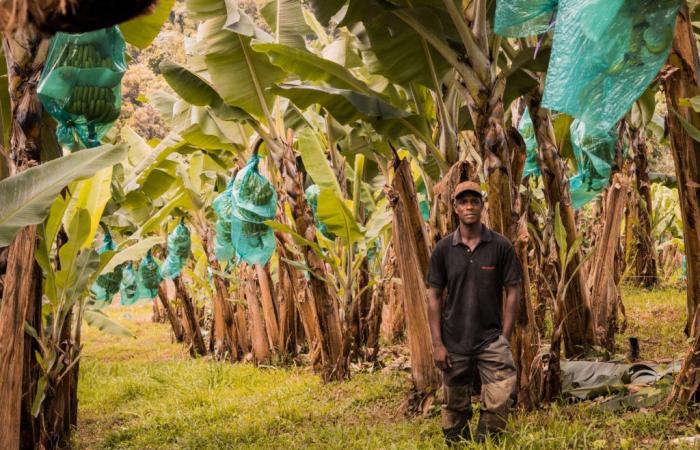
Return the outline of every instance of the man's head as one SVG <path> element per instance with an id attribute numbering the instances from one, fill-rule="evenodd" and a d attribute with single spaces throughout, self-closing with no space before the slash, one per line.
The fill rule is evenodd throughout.
<path id="1" fill-rule="evenodd" d="M 481 216 L 484 205 L 483 195 L 480 187 L 478 183 L 471 181 L 465 181 L 456 186 L 453 193 L 453 208 L 461 223 L 468 225 L 481 222 Z"/>

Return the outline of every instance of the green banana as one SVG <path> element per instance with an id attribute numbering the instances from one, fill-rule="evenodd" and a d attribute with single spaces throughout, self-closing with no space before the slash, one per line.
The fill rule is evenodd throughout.
<path id="1" fill-rule="evenodd" d="M 66 111 L 72 114 L 84 116 L 87 120 L 105 123 L 111 122 L 119 118 L 120 110 L 114 106 L 115 98 L 111 88 L 92 86 L 81 86 L 77 85 L 73 87 L 71 98 L 66 106 Z"/>

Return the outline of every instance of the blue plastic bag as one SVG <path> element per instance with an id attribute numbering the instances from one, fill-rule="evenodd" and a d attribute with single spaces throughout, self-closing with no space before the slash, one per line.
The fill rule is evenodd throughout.
<path id="1" fill-rule="evenodd" d="M 177 277 L 186 263 L 189 257 L 191 248 L 191 240 L 190 233 L 184 222 L 184 217 L 168 237 L 167 246 L 167 257 L 160 270 L 161 277 L 164 279 L 173 279 Z"/>
<path id="2" fill-rule="evenodd" d="M 140 263 L 138 269 L 138 298 L 147 298 L 151 299 L 156 297 L 158 293 L 158 288 L 162 280 L 160 273 L 160 269 L 156 261 L 149 250 L 145 258 Z"/>
<path id="3" fill-rule="evenodd" d="M 537 158 L 538 148 L 534 126 L 528 108 L 526 108 L 522 116 L 518 126 L 518 130 L 525 142 L 526 146 L 526 159 L 522 175 L 523 178 L 531 175 L 538 176 L 541 174 Z"/>
<path id="4" fill-rule="evenodd" d="M 88 148 L 100 145 L 100 140 L 119 117 L 121 105 L 121 80 L 127 68 L 124 54 L 126 42 L 117 26 L 80 34 L 57 33 L 53 38 L 38 87 L 38 95 L 45 109 L 58 123 L 56 132 L 59 143 L 71 149 L 77 149 L 77 142 Z"/>
<path id="5" fill-rule="evenodd" d="M 258 170 L 259 157 L 255 153 L 244 169 L 238 172 L 233 182 L 231 190 L 231 241 L 238 256 L 243 260 L 251 264 L 267 264 L 275 250 L 276 244 L 273 230 L 263 222 L 276 218 L 277 195 L 273 186 Z"/>
<path id="6" fill-rule="evenodd" d="M 568 114 L 585 122 L 588 127 L 603 133 L 611 129 L 626 113 L 654 79 L 667 58 L 672 41 L 676 16 L 682 0 L 561 0 L 557 12 L 552 51 L 546 78 L 543 106 Z"/>
<path id="7" fill-rule="evenodd" d="M 122 276 L 122 266 L 117 266 L 113 271 L 105 274 L 99 275 L 91 287 L 91 291 L 95 294 L 96 301 L 101 302 L 109 302 L 118 291 Z M 105 232 L 102 245 L 95 251 L 100 255 L 108 251 L 114 251 L 116 246 L 109 231 Z"/>
<path id="8" fill-rule="evenodd" d="M 607 187 L 609 180 L 616 151 L 617 136 L 611 131 L 590 130 L 584 123 L 575 119 L 570 128 L 572 145 L 578 169 L 578 173 L 570 179 L 570 189 L 573 208 L 579 209 L 594 198 Z"/>
<path id="9" fill-rule="evenodd" d="M 236 258 L 236 251 L 232 241 L 231 220 L 233 213 L 232 195 L 233 179 L 232 179 L 225 190 L 214 199 L 212 205 L 217 215 L 217 219 L 215 227 L 216 234 L 215 239 L 215 252 L 216 258 L 220 261 L 230 261 Z"/>
<path id="10" fill-rule="evenodd" d="M 120 305 L 127 306 L 134 304 L 139 299 L 138 292 L 138 283 L 136 274 L 130 261 L 123 267 L 121 281 L 119 287 L 120 297 Z"/>
<path id="11" fill-rule="evenodd" d="M 544 33 L 552 26 L 553 19 L 559 0 L 498 0 L 496 8 L 494 29 L 497 34 L 508 37 L 522 37 Z"/>

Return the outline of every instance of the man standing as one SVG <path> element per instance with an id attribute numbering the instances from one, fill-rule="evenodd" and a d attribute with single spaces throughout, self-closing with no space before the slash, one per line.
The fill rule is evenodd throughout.
<path id="1" fill-rule="evenodd" d="M 485 202 L 478 183 L 467 181 L 457 185 L 453 193 L 453 208 L 459 219 L 459 228 L 438 242 L 431 256 L 427 277 L 429 305 L 429 317 L 435 364 L 443 371 L 445 400 L 442 411 L 443 433 L 448 444 L 471 439 L 469 424 L 472 413 L 470 390 L 477 370 L 482 383 L 481 410 L 476 439 L 483 440 L 488 434 L 502 431 L 506 423 L 506 415 L 513 402 L 516 384 L 516 372 L 509 341 L 517 314 L 520 292 L 521 268 L 512 245 L 507 238 L 489 229 L 480 222 Z M 502 301 L 504 288 L 506 293 L 505 309 Z M 447 294 L 443 302 L 443 293 L 446 288 Z"/>

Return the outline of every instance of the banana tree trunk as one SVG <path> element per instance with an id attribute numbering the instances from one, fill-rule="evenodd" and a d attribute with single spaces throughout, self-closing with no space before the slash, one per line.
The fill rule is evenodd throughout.
<path id="1" fill-rule="evenodd" d="M 664 90 L 669 111 L 667 120 L 669 129 L 669 139 L 677 176 L 687 264 L 687 312 L 686 333 L 695 337 L 699 330 L 692 330 L 692 322 L 697 308 L 700 303 L 700 192 L 697 188 L 700 184 L 700 142 L 695 141 L 686 131 L 674 111 L 695 127 L 700 129 L 700 115 L 691 108 L 679 106 L 681 98 L 691 98 L 700 94 L 700 61 L 687 7 L 684 5 L 678 15 L 672 49 L 668 62 L 663 74 Z"/>
<path id="2" fill-rule="evenodd" d="M 243 305 L 239 304 L 234 306 L 235 337 L 234 341 L 238 343 L 238 347 L 240 351 L 240 355 L 244 356 L 252 351 L 252 345 L 250 333 L 249 334 L 247 323 L 246 312 Z M 243 279 L 240 279 L 240 285 L 237 293 L 240 300 L 245 301 L 245 288 Z"/>
<path id="3" fill-rule="evenodd" d="M 152 312 L 151 321 L 155 323 L 159 323 L 162 322 L 163 318 L 163 314 L 158 304 L 157 298 L 153 300 L 152 307 Z"/>
<path id="4" fill-rule="evenodd" d="M 309 289 L 307 282 L 301 274 L 286 262 L 292 258 L 289 248 L 292 244 L 285 234 L 278 234 L 277 237 L 279 244 L 277 250 L 279 257 L 280 291 L 285 293 L 297 310 L 309 348 L 309 353 L 319 355 L 319 357 L 311 360 L 312 367 L 319 371 L 323 372 L 320 356 L 320 351 L 313 352 L 319 346 L 322 338 L 321 333 L 320 326 L 315 306 L 309 299 Z"/>
<path id="5" fill-rule="evenodd" d="M 167 318 L 171 325 L 176 342 L 183 342 L 184 338 L 184 331 L 175 311 L 174 310 L 169 300 L 166 285 L 167 281 L 163 281 L 158 287 L 158 296 L 163 306 Z"/>
<path id="6" fill-rule="evenodd" d="M 475 135 L 479 145 L 488 184 L 488 219 L 490 227 L 510 239 L 523 269 L 523 273 L 519 303 L 519 311 L 512 340 L 513 354 L 518 371 L 519 404 L 522 408 L 530 408 L 534 406 L 539 396 L 530 380 L 531 367 L 539 346 L 539 338 L 530 296 L 529 267 L 527 245 L 529 238 L 527 223 L 529 201 L 527 197 L 519 195 L 525 156 L 524 142 L 515 128 L 505 128 L 503 94 L 506 84 L 500 76 L 494 82 L 483 108 L 479 109 L 482 113 L 473 114 L 475 121 Z"/>
<path id="7" fill-rule="evenodd" d="M 39 413 L 39 420 L 41 425 L 40 448 L 45 449 L 60 449 L 67 448 L 70 443 L 71 424 L 77 423 L 76 418 L 72 416 L 72 406 L 71 395 L 73 391 L 72 384 L 75 380 L 70 372 L 57 382 L 53 380 L 49 381 L 49 387 Z M 73 311 L 67 315 L 61 328 L 61 333 L 59 342 L 59 354 L 62 355 L 62 360 L 67 366 L 73 363 L 73 359 L 76 355 L 76 351 L 71 340 L 71 325 L 73 321 Z"/>
<path id="8" fill-rule="evenodd" d="M 323 280 L 327 277 L 325 264 L 319 256 L 307 245 L 302 245 L 302 252 L 304 261 L 313 274 L 308 281 L 309 288 L 307 294 L 308 306 L 314 309 L 319 331 L 319 338 L 322 366 L 322 376 L 324 381 L 341 380 L 349 378 L 348 356 L 345 352 L 339 310 L 339 304 Z M 291 138 L 283 147 L 283 153 L 279 168 L 284 182 L 284 189 L 282 193 L 285 201 L 290 205 L 295 222 L 296 232 L 311 242 L 316 242 L 316 229 L 311 211 L 305 200 L 303 185 L 303 175 L 298 170 L 291 145 Z M 304 310 L 300 310 L 300 314 L 304 315 Z"/>
<path id="9" fill-rule="evenodd" d="M 540 167 L 544 184 L 544 192 L 549 210 L 548 219 L 550 223 L 554 222 L 555 211 L 558 206 L 566 233 L 567 247 L 571 247 L 578 236 L 566 172 L 566 162 L 560 156 L 556 147 L 549 112 L 540 107 L 541 98 L 539 93 L 534 93 L 530 97 L 529 105 L 538 143 Z M 562 316 L 564 322 L 563 341 L 566 355 L 571 358 L 581 357 L 587 353 L 594 343 L 593 322 L 584 277 L 580 270 L 573 277 L 564 300 Z M 560 277 L 570 278 L 573 270 L 580 265 L 581 256 L 578 252 L 568 267 L 566 274 L 561 274 L 561 267 L 556 266 Z"/>
<path id="10" fill-rule="evenodd" d="M 405 316 L 398 285 L 394 280 L 397 272 L 397 263 L 393 243 L 391 243 L 383 264 L 383 272 L 385 279 L 381 286 L 384 303 L 381 314 L 381 320 L 380 331 L 381 335 L 387 342 L 394 343 L 398 343 L 403 340 L 405 331 Z"/>
<path id="11" fill-rule="evenodd" d="M 32 406 L 36 393 L 38 380 L 41 376 L 41 369 L 34 355 L 41 350 L 37 341 L 26 333 L 24 339 L 24 359 L 25 363 L 23 368 L 22 389 L 21 444 L 21 450 L 33 450 L 38 447 L 40 436 L 40 425 L 32 413 Z M 42 325 L 42 312 L 38 302 L 29 302 L 27 313 L 27 322 L 37 333 L 40 339 L 43 339 L 44 331 Z M 42 297 L 42 275 L 39 267 L 35 266 L 31 289 L 33 298 L 37 299 Z M 76 395 L 72 400 L 78 400 Z M 77 412 L 74 417 L 77 417 Z"/>
<path id="12" fill-rule="evenodd" d="M 228 300 L 228 290 L 225 282 L 216 272 L 221 272 L 221 267 L 215 255 L 214 244 L 214 230 L 205 223 L 200 226 L 202 233 L 202 245 L 206 252 L 209 266 L 215 273 L 214 278 L 213 305 L 214 313 L 212 331 L 214 342 L 214 354 L 217 359 L 222 359 L 228 357 L 236 360 L 238 357 L 237 347 L 234 340 L 233 333 L 233 329 L 234 321 L 232 308 Z"/>
<path id="13" fill-rule="evenodd" d="M 652 209 L 651 184 L 649 176 L 646 142 L 643 129 L 630 128 L 630 142 L 634 155 L 633 161 L 634 165 L 634 205 L 630 205 L 628 218 L 632 226 L 628 228 L 626 239 L 628 244 L 627 253 L 630 257 L 628 262 L 634 266 L 634 284 L 647 288 L 652 288 L 658 283 L 657 268 L 655 250 L 652 235 L 652 228 L 651 213 Z"/>
<path id="14" fill-rule="evenodd" d="M 379 341 L 382 312 L 383 298 L 384 289 L 381 283 L 374 286 L 370 292 L 371 294 L 369 311 L 365 317 L 366 337 L 366 348 L 365 359 L 368 361 L 376 361 L 379 350 Z"/>
<path id="15" fill-rule="evenodd" d="M 269 266 L 264 266 L 257 264 L 255 267 L 256 276 L 260 290 L 262 310 L 270 348 L 278 350 L 283 350 L 280 346 L 280 339 L 278 312 L 276 306 L 273 296 L 269 271 Z"/>
<path id="16" fill-rule="evenodd" d="M 686 356 L 667 402 L 686 404 L 696 396 L 700 382 L 700 327 L 697 323 L 700 319 L 700 310 L 698 306 L 700 302 L 700 190 L 700 142 L 693 140 L 682 126 L 674 111 L 697 128 L 700 128 L 700 115 L 689 108 L 680 106 L 679 101 L 683 98 L 691 98 L 700 94 L 700 61 L 687 5 L 683 5 L 677 19 L 672 51 L 663 74 L 664 89 L 669 112 L 667 120 L 669 129 L 669 138 L 677 176 L 687 265 L 687 306 L 688 314 L 685 332 L 694 338 L 693 343 Z"/>
<path id="17" fill-rule="evenodd" d="M 393 212 L 393 221 L 392 225 L 394 249 L 398 266 L 398 272 L 402 281 L 402 286 L 406 324 L 410 354 L 412 380 L 417 391 L 426 394 L 430 394 L 436 391 L 440 384 L 440 376 L 433 362 L 432 347 L 428 320 L 425 279 L 427 274 L 430 250 L 425 225 L 421 216 L 417 200 L 417 196 L 408 160 L 404 159 L 397 164 L 391 188 L 386 190 Z"/>
<path id="18" fill-rule="evenodd" d="M 612 182 L 607 191 L 605 210 L 602 232 L 597 241 L 595 251 L 594 258 L 591 262 L 591 272 L 589 276 L 597 342 L 612 353 L 615 348 L 615 334 L 617 326 L 620 295 L 615 274 L 615 259 L 620 237 L 622 218 L 629 187 L 629 181 L 627 176 L 618 173 L 613 176 Z"/>
<path id="19" fill-rule="evenodd" d="M 270 355 L 270 347 L 264 319 L 258 296 L 257 284 L 254 279 L 253 268 L 244 263 L 241 267 L 241 279 L 244 284 L 243 290 L 248 310 L 248 315 L 250 326 L 250 330 L 252 349 L 254 358 L 257 363 L 268 362 Z"/>
<path id="20" fill-rule="evenodd" d="M 513 242 L 516 254 L 522 265 L 521 298 L 513 335 L 511 339 L 514 359 L 517 371 L 518 389 L 518 405 L 523 409 L 528 410 L 532 409 L 538 404 L 541 394 L 538 390 L 538 385 L 531 380 L 532 366 L 540 346 L 539 332 L 537 326 L 531 295 L 530 270 L 528 218 L 529 202 L 529 193 L 528 189 L 522 189 L 520 194 L 516 194 L 517 201 L 514 208 L 518 218 L 517 225 L 517 234 Z M 520 158 L 513 158 L 512 172 L 515 180 L 520 180 L 525 158 L 525 152 L 523 147 L 519 153 Z"/>
<path id="21" fill-rule="evenodd" d="M 195 308 L 191 298 L 182 280 L 181 275 L 174 279 L 176 287 L 177 295 L 183 310 L 185 325 L 185 330 L 187 333 L 190 346 L 190 353 L 193 357 L 206 355 L 206 346 L 203 339 Z"/>
<path id="22" fill-rule="evenodd" d="M 301 277 L 296 272 L 292 270 L 284 260 L 286 257 L 286 250 L 285 243 L 278 238 L 277 254 L 278 256 L 278 282 L 276 286 L 275 298 L 278 300 L 279 308 L 279 336 L 278 347 L 284 352 L 290 355 L 295 355 L 297 352 L 297 346 L 302 340 L 303 335 L 296 327 L 298 319 L 302 319 L 302 326 L 306 326 L 302 318 L 297 315 L 297 310 L 295 304 L 297 297 L 297 291 L 304 284 Z"/>
<path id="23" fill-rule="evenodd" d="M 24 325 L 31 301 L 34 308 L 41 308 L 40 290 L 32 290 L 33 279 L 36 274 L 34 256 L 36 245 L 36 226 L 28 226 L 19 233 L 9 247 L 2 302 L 0 306 L 0 390 L 0 431 L 0 448 L 20 448 L 20 417 L 24 367 L 31 364 L 31 360 L 24 360 Z M 48 46 L 48 41 L 40 36 L 33 27 L 29 26 L 2 40 L 7 64 L 11 114 L 10 156 L 17 171 L 25 170 L 40 163 L 41 105 L 36 94 L 36 89 Z M 30 384 L 37 383 L 33 379 Z"/>

